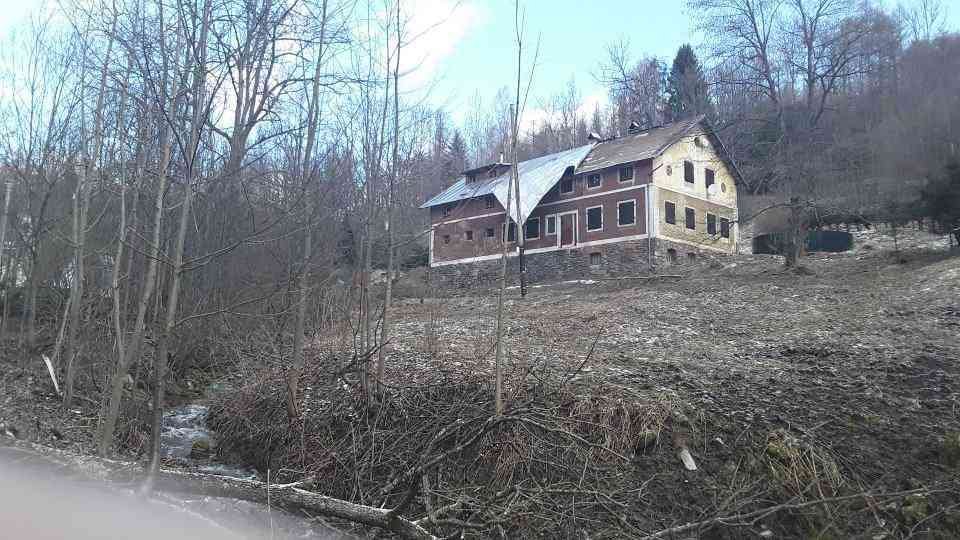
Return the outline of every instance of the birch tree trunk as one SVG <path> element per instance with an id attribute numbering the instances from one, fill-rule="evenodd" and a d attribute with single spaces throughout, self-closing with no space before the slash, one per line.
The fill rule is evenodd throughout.
<path id="1" fill-rule="evenodd" d="M 4 252 L 6 247 L 6 237 L 9 209 L 12 190 L 12 182 L 6 181 L 4 187 L 4 200 L 2 208 L 0 212 L 0 285 L 2 285 L 2 279 L 7 276 L 3 275 Z M 9 289 L 6 290 L 4 298 L 5 307 L 9 302 Z M 7 261 L 12 272 L 11 257 L 11 261 Z M 2 335 L 2 328 L 0 328 L 0 335 Z"/>
<path id="2" fill-rule="evenodd" d="M 149 249 L 148 268 L 133 330 L 132 343 L 134 349 L 128 349 L 124 343 L 121 321 L 126 311 L 121 304 L 119 279 L 121 270 L 124 247 L 128 237 L 126 222 L 126 185 L 121 186 L 121 220 L 112 278 L 114 325 L 116 336 L 117 362 L 110 383 L 110 391 L 101 420 L 98 436 L 98 455 L 105 457 L 109 454 L 117 421 L 124 383 L 133 360 L 138 356 L 143 337 L 144 321 L 149 300 L 153 293 L 154 275 L 156 271 L 159 241 L 162 222 L 163 196 L 166 189 L 166 176 L 164 171 L 169 162 L 171 149 L 168 137 L 167 142 L 163 143 L 159 189 L 156 203 L 153 242 Z M 140 139 L 136 161 L 136 177 L 135 184 L 138 194 L 134 201 L 133 210 L 135 216 L 143 172 L 146 164 L 146 122 L 149 120 L 145 117 L 141 120 Z M 127 263 L 127 275 L 130 275 L 131 262 Z M 128 287 L 128 299 L 130 295 Z"/>
<path id="3" fill-rule="evenodd" d="M 185 154 L 186 168 L 183 182 L 184 198 L 182 202 L 179 225 L 171 265 L 171 274 L 169 290 L 167 297 L 165 316 L 158 337 L 154 365 L 153 414 L 151 436 L 151 456 L 147 479 L 141 491 L 148 494 L 151 490 L 159 469 L 160 455 L 160 432 L 163 412 L 164 390 L 164 379 L 167 366 L 169 341 L 176 324 L 181 281 L 184 268 L 183 258 L 194 190 L 193 182 L 197 173 L 197 155 L 203 126 L 208 116 L 205 87 L 207 71 L 206 62 L 207 41 L 211 12 L 211 0 L 206 0 L 203 5 L 202 21 L 196 46 L 191 96 L 192 102 L 192 114 L 189 141 Z"/>
<path id="4" fill-rule="evenodd" d="M 399 93 L 398 86 L 401 43 L 400 20 L 400 1 L 396 0 L 396 31 L 397 41 L 393 74 L 394 100 L 394 124 L 391 171 L 388 190 L 386 230 L 387 234 L 388 263 L 387 267 L 385 296 L 382 320 L 381 337 L 376 368 L 376 380 L 379 387 L 384 378 L 385 370 L 385 357 L 390 335 L 390 313 L 392 305 L 393 279 L 395 260 L 395 236 L 393 220 L 394 206 L 394 190 L 398 175 L 399 125 Z"/>
<path id="5" fill-rule="evenodd" d="M 304 183 L 304 189 L 306 221 L 302 261 L 297 280 L 298 301 L 293 340 L 293 361 L 287 377 L 287 405 L 288 415 L 291 419 L 300 415 L 297 400 L 299 383 L 304 367 L 304 337 L 306 322 L 306 309 L 309 298 L 308 285 L 309 270 L 312 258 L 313 238 L 312 230 L 313 204 L 310 188 L 313 178 L 312 159 L 320 113 L 319 108 L 320 81 L 322 73 L 327 7 L 327 0 L 322 3 L 320 38 L 320 48 L 318 52 L 309 100 L 307 134 L 300 171 L 301 178 Z"/>
<path id="6" fill-rule="evenodd" d="M 94 113 L 93 152 L 87 152 L 80 167 L 78 180 L 73 203 L 73 221 L 74 277 L 71 287 L 71 299 L 65 357 L 66 366 L 63 401 L 65 407 L 69 407 L 73 400 L 75 372 L 75 360 L 80 348 L 77 342 L 80 323 L 80 311 L 82 306 L 85 248 L 91 189 L 87 181 L 87 176 L 92 168 L 96 167 L 101 153 L 104 135 L 103 116 L 107 81 L 118 12 L 114 11 L 106 50 L 101 70 L 96 105 Z"/>

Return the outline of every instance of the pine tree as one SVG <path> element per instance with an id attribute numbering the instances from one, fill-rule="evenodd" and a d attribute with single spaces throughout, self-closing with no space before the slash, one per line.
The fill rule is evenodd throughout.
<path id="1" fill-rule="evenodd" d="M 669 108 L 671 119 L 675 121 L 702 114 L 712 115 L 712 106 L 708 92 L 708 87 L 698 60 L 690 44 L 684 44 L 679 48 L 672 65 L 668 80 Z"/>

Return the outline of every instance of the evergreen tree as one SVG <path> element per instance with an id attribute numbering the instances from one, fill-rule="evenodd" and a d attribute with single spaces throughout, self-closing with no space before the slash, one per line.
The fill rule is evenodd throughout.
<path id="1" fill-rule="evenodd" d="M 708 87 L 698 60 L 690 44 L 684 44 L 679 49 L 674 59 L 668 79 L 668 100 L 670 115 L 673 121 L 679 120 L 702 114 L 712 115 L 712 106 L 708 93 Z"/>

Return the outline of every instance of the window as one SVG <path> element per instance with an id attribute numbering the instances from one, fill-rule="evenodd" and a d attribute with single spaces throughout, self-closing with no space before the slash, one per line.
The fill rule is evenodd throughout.
<path id="1" fill-rule="evenodd" d="M 665 204 L 665 219 L 666 223 L 671 224 L 676 224 L 676 208 L 674 203 L 667 201 Z"/>
<path id="2" fill-rule="evenodd" d="M 593 189 L 601 187 L 602 183 L 602 177 L 598 172 L 597 174 L 591 174 L 587 175 L 587 179 L 586 181 L 588 189 Z"/>
<path id="3" fill-rule="evenodd" d="M 705 185 L 709 190 L 709 187 L 715 183 L 715 174 L 714 170 L 710 169 L 705 169 Z"/>
<path id="4" fill-rule="evenodd" d="M 455 205 L 453 204 L 449 204 L 442 207 L 442 216 L 445 217 L 449 216 L 455 207 Z"/>
<path id="5" fill-rule="evenodd" d="M 722 238 L 730 238 L 730 224 L 729 220 L 725 218 L 720 218 L 720 233 Z"/>
<path id="6" fill-rule="evenodd" d="M 592 266 L 599 266 L 602 262 L 602 254 L 598 252 L 594 252 L 589 254 L 589 264 Z"/>
<path id="7" fill-rule="evenodd" d="M 493 227 L 486 228 L 484 237 L 489 238 L 494 238 L 495 234 L 495 231 Z"/>
<path id="8" fill-rule="evenodd" d="M 560 183 L 560 193 L 563 194 L 571 193 L 574 191 L 573 182 L 573 178 L 563 178 Z"/>
<path id="9" fill-rule="evenodd" d="M 538 239 L 540 232 L 540 217 L 536 218 L 529 218 L 525 225 L 525 239 Z"/>
<path id="10" fill-rule="evenodd" d="M 597 206 L 595 207 L 587 208 L 586 211 L 587 231 L 598 231 L 603 229 L 603 225 L 602 206 Z"/>
<path id="11" fill-rule="evenodd" d="M 627 166 L 619 168 L 619 181 L 622 183 L 629 182 L 634 180 L 634 168 L 631 166 Z"/>
<path id="12" fill-rule="evenodd" d="M 667 251 L 668 261 L 671 263 L 676 263 L 677 261 L 677 253 L 676 249 L 670 248 Z"/>
<path id="13" fill-rule="evenodd" d="M 473 231 L 471 230 L 469 230 L 465 232 L 465 240 L 468 241 L 472 241 L 473 239 Z"/>
<path id="14" fill-rule="evenodd" d="M 450 235 L 444 235 L 443 238 L 443 243 L 445 244 L 449 244 L 450 242 Z"/>
<path id="15" fill-rule="evenodd" d="M 618 226 L 628 226 L 636 224 L 636 200 L 630 200 L 628 201 L 622 201 L 618 203 Z"/>
<path id="16" fill-rule="evenodd" d="M 694 184 L 695 182 L 694 170 L 694 166 L 692 162 L 688 161 L 684 161 L 684 179 L 686 183 Z"/>
<path id="17" fill-rule="evenodd" d="M 708 213 L 706 214 L 707 233 L 709 235 L 717 235 L 717 219 L 715 215 Z"/>
<path id="18" fill-rule="evenodd" d="M 485 207 L 486 209 L 490 209 L 494 208 L 494 204 L 495 200 L 493 196 L 488 194 L 485 198 Z"/>
<path id="19" fill-rule="evenodd" d="M 516 242 L 516 235 L 517 231 L 516 227 L 516 223 L 511 222 L 507 231 L 507 242 Z M 504 226 L 505 229 L 505 223 Z M 503 233 L 503 228 L 502 231 Z"/>
<path id="20" fill-rule="evenodd" d="M 689 251 L 686 255 L 688 262 L 692 262 L 691 263 L 695 262 L 697 257 L 695 253 Z"/>
<path id="21" fill-rule="evenodd" d="M 695 210 L 690 208 L 685 208 L 685 224 L 686 228 L 692 230 L 696 230 L 696 219 Z"/>
<path id="22" fill-rule="evenodd" d="M 545 227 L 546 229 L 545 234 L 549 236 L 550 235 L 556 235 L 556 216 L 551 215 L 546 217 Z"/>

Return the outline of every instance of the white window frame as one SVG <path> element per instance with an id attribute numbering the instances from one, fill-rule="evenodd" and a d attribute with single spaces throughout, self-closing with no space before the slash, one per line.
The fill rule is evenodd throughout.
<path id="1" fill-rule="evenodd" d="M 628 200 L 617 201 L 617 222 L 618 228 L 634 227 L 638 225 L 637 212 L 637 199 L 628 199 Z M 620 224 L 620 206 L 625 203 L 633 203 L 633 222 L 629 224 Z"/>
<path id="2" fill-rule="evenodd" d="M 585 224 L 585 228 L 587 232 L 595 232 L 604 230 L 603 215 L 603 204 L 595 206 L 584 208 Z M 589 215 L 589 211 L 595 209 L 600 209 L 600 227 L 595 229 L 590 229 Z"/>
<path id="3" fill-rule="evenodd" d="M 540 225 L 541 217 L 530 217 L 525 223 L 523 228 L 524 238 L 526 240 L 537 240 L 541 238 L 540 231 Z M 537 221 L 537 235 L 533 237 L 526 236 L 527 231 L 527 227 L 531 221 Z"/>
<path id="4" fill-rule="evenodd" d="M 555 214 L 545 215 L 544 236 L 553 236 L 557 235 L 557 215 Z M 552 220 L 554 227 L 553 233 L 549 229 L 549 224 Z"/>
<path id="5" fill-rule="evenodd" d="M 585 174 L 585 188 L 590 191 L 595 190 L 601 189 L 603 186 L 603 174 L 597 172 L 595 173 L 589 173 Z M 599 178 L 599 183 L 597 186 L 591 187 L 589 181 L 590 177 L 595 177 Z"/>
<path id="6" fill-rule="evenodd" d="M 603 253 L 599 251 L 596 251 L 588 253 L 588 265 L 592 267 L 600 267 L 603 263 Z M 599 262 L 595 264 L 591 261 L 594 255 L 598 255 Z"/>
<path id="7" fill-rule="evenodd" d="M 623 184 L 629 183 L 634 181 L 636 177 L 636 168 L 632 165 L 625 165 L 618 168 L 617 173 L 618 183 Z M 627 180 L 622 179 L 621 174 L 621 170 L 629 168 L 631 172 L 631 177 Z"/>
<path id="8" fill-rule="evenodd" d="M 717 215 L 710 212 L 705 212 L 705 231 L 707 235 L 714 235 L 719 236 L 719 219 Z M 710 216 L 713 216 L 715 232 L 712 234 L 709 231 L 709 224 Z"/>
<path id="9" fill-rule="evenodd" d="M 571 188 L 570 191 L 564 191 L 563 186 L 566 179 L 561 178 L 558 188 L 560 194 L 563 195 L 571 194 L 575 192 L 575 178 L 571 178 L 570 181 Z"/>

